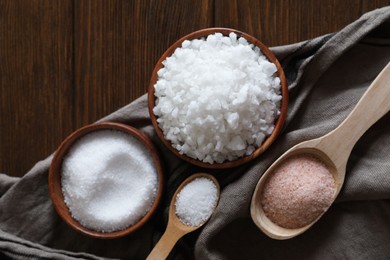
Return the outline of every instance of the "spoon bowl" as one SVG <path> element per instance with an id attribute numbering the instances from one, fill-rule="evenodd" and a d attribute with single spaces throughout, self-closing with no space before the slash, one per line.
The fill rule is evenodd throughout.
<path id="1" fill-rule="evenodd" d="M 291 238 L 304 232 L 314 224 L 325 212 L 320 215 L 311 223 L 300 228 L 293 229 L 281 227 L 270 220 L 265 213 L 261 203 L 263 190 L 267 180 L 278 166 L 290 158 L 299 155 L 309 155 L 323 162 L 329 170 L 335 181 L 336 190 L 333 196 L 333 200 L 336 198 L 343 184 L 345 174 L 339 174 L 345 172 L 346 162 L 344 166 L 340 165 L 338 168 L 326 153 L 316 147 L 317 138 L 300 144 L 290 149 L 275 161 L 267 170 L 261 178 L 255 190 L 251 204 L 251 216 L 256 225 L 267 235 L 272 238 L 281 240 Z"/>
<path id="2" fill-rule="evenodd" d="M 176 202 L 177 196 L 182 189 L 189 183 L 194 180 L 198 178 L 206 178 L 212 181 L 215 185 L 217 189 L 217 201 L 213 210 L 214 211 L 218 203 L 218 200 L 220 196 L 220 187 L 218 181 L 211 175 L 204 173 L 198 173 L 189 177 L 181 184 L 173 195 L 169 209 L 169 215 L 168 224 L 165 232 L 161 238 L 147 258 L 148 260 L 155 259 L 166 259 L 172 249 L 176 243 L 180 238 L 186 234 L 196 230 L 203 226 L 208 220 L 204 221 L 200 225 L 196 226 L 191 226 L 184 224 L 176 214 Z"/>
<path id="3" fill-rule="evenodd" d="M 255 189 L 250 206 L 251 216 L 255 224 L 267 235 L 272 238 L 281 240 L 294 237 L 304 232 L 317 222 L 325 212 L 321 214 L 312 222 L 305 226 L 294 229 L 285 228 L 278 225 L 271 221 L 266 215 L 262 206 L 262 198 L 263 190 L 267 180 L 273 173 L 276 168 L 287 159 L 298 154 L 307 154 L 315 157 L 324 163 L 334 177 L 335 185 L 334 201 L 338 195 L 344 183 L 347 162 L 353 147 L 363 134 L 378 120 L 390 110 L 390 102 L 387 101 L 390 96 L 390 62 L 381 72 L 366 91 L 355 107 L 345 120 L 335 129 L 324 136 L 297 144 L 286 152 L 269 167 L 260 179 Z"/>

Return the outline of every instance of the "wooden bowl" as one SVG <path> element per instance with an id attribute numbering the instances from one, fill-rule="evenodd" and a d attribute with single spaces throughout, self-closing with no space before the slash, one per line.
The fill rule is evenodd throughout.
<path id="1" fill-rule="evenodd" d="M 149 137 L 140 131 L 132 127 L 123 124 L 107 122 L 105 123 L 99 123 L 86 126 L 74 132 L 62 142 L 55 154 L 50 166 L 48 178 L 48 186 L 51 199 L 55 209 L 61 218 L 71 227 L 77 231 L 94 238 L 110 239 L 125 236 L 137 230 L 147 222 L 156 210 L 161 199 L 163 190 L 163 167 L 158 153 Z M 142 143 L 150 153 L 151 158 L 153 159 L 158 176 L 158 189 L 156 197 L 150 210 L 135 224 L 125 229 L 112 232 L 101 232 L 87 228 L 82 225 L 72 217 L 66 204 L 65 204 L 61 186 L 61 174 L 63 158 L 64 158 L 71 147 L 77 140 L 87 134 L 97 130 L 110 130 L 110 129 L 122 131 L 134 137 Z"/>
<path id="2" fill-rule="evenodd" d="M 235 167 L 246 163 L 258 157 L 272 144 L 281 130 L 286 117 L 288 105 L 288 90 L 287 83 L 284 72 L 279 62 L 273 53 L 261 42 L 255 38 L 247 34 L 237 30 L 226 28 L 207 28 L 188 34 L 180 39 L 167 49 L 158 61 L 153 71 L 148 89 L 148 107 L 151 120 L 155 130 L 158 136 L 165 146 L 178 157 L 190 163 L 200 167 L 214 169 L 219 169 Z M 281 84 L 281 92 L 282 98 L 280 110 L 280 115 L 276 118 L 274 131 L 264 140 L 263 144 L 259 147 L 250 155 L 241 157 L 233 161 L 226 161 L 222 163 L 206 163 L 181 154 L 172 146 L 170 141 L 166 139 L 157 122 L 157 117 L 154 115 L 153 110 L 155 103 L 154 86 L 158 79 L 157 73 L 163 66 L 163 62 L 166 58 L 171 56 L 178 47 L 180 47 L 183 41 L 188 40 L 199 39 L 215 33 L 221 33 L 226 36 L 232 32 L 236 33 L 238 37 L 242 37 L 259 48 L 269 61 L 275 64 L 277 68 L 276 75 L 280 78 Z"/>

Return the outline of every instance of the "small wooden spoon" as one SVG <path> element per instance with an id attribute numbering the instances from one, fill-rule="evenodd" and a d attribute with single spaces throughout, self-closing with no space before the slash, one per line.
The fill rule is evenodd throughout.
<path id="1" fill-rule="evenodd" d="M 171 251 L 178 240 L 186 234 L 196 230 L 205 224 L 207 220 L 202 223 L 198 226 L 189 226 L 182 223 L 180 219 L 176 214 L 176 207 L 175 209 L 176 198 L 178 194 L 185 185 L 198 178 L 207 178 L 214 182 L 214 183 L 217 188 L 217 196 L 219 199 L 220 193 L 220 187 L 218 181 L 212 176 L 208 174 L 203 173 L 199 173 L 191 176 L 186 179 L 179 187 L 173 195 L 169 210 L 169 218 L 167 227 L 165 232 L 147 258 L 147 260 L 166 259 Z M 218 203 L 217 200 L 215 207 Z M 214 208 L 213 211 L 216 209 Z"/>
<path id="2" fill-rule="evenodd" d="M 314 224 L 324 214 L 322 214 L 313 222 L 303 227 L 295 229 L 289 229 L 281 227 L 272 222 L 264 213 L 261 202 L 264 184 L 275 168 L 289 157 L 299 154 L 310 154 L 318 158 L 324 162 L 330 170 L 334 177 L 336 188 L 334 198 L 335 200 L 340 191 L 344 181 L 347 161 L 355 144 L 366 131 L 378 120 L 390 110 L 390 62 L 381 72 L 366 91 L 355 107 L 346 119 L 334 130 L 322 137 L 300 143 L 290 149 L 271 165 L 260 179 L 257 185 L 253 195 L 250 208 L 253 221 L 265 234 L 272 238 L 281 240 L 291 238 L 304 232 Z"/>

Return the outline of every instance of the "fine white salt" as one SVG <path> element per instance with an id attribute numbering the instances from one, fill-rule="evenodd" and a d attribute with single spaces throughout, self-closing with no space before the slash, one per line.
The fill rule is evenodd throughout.
<path id="1" fill-rule="evenodd" d="M 163 62 L 164 67 L 158 71 L 158 79 L 155 86 L 156 105 L 152 112 L 158 117 L 157 121 L 166 138 L 180 153 L 207 163 L 221 163 L 227 160 L 231 161 L 243 156 L 251 154 L 273 131 L 275 120 L 279 114 L 281 97 L 280 90 L 280 78 L 276 76 L 277 67 L 261 53 L 259 48 L 233 33 L 227 36 L 218 33 L 209 35 L 206 39 L 197 39 L 183 42 L 181 48 L 177 48 L 174 53 Z"/>
<path id="2" fill-rule="evenodd" d="M 69 209 L 73 218 L 85 227 L 102 232 L 111 232 L 124 229 L 136 223 L 149 211 L 155 199 L 157 192 L 157 182 L 158 176 L 149 152 L 140 141 L 126 133 L 114 130 L 98 130 L 83 137 L 74 144 L 63 161 L 61 183 L 65 202 Z"/>
<path id="3" fill-rule="evenodd" d="M 176 210 L 176 215 L 180 218 L 181 222 L 188 226 L 198 226 L 208 220 L 212 213 L 217 203 L 218 199 L 218 191 L 216 186 L 213 181 L 205 177 L 201 177 L 193 180 L 184 186 L 177 196 L 175 204 Z"/>

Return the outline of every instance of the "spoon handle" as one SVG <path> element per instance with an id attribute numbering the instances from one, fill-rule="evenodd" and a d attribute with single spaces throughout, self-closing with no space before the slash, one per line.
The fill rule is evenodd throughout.
<path id="1" fill-rule="evenodd" d="M 146 259 L 147 260 L 155 260 L 166 259 L 178 240 L 186 233 L 182 230 L 178 229 L 173 225 L 168 225 L 168 226 L 165 232 Z"/>
<path id="2" fill-rule="evenodd" d="M 363 95 L 355 107 L 345 120 L 334 130 L 327 135 L 332 138 L 334 142 L 328 142 L 334 146 L 338 143 L 343 145 L 344 154 L 348 157 L 355 144 L 360 138 L 373 124 L 387 113 L 390 109 L 390 62 L 386 66 L 375 79 Z M 339 158 L 342 160 L 345 158 Z"/>

